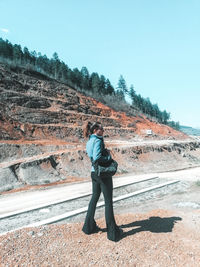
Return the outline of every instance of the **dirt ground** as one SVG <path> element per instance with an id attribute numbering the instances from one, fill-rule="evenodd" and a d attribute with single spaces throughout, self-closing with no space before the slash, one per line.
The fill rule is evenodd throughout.
<path id="1" fill-rule="evenodd" d="M 123 229 L 124 233 L 121 239 L 117 242 L 109 241 L 106 236 L 106 232 L 104 216 L 96 220 L 102 230 L 95 234 L 89 235 L 85 235 L 81 230 L 83 223 L 76 223 L 53 225 L 49 225 L 41 227 L 21 230 L 0 237 L 0 266 L 90 266 L 136 266 L 140 267 L 153 266 L 184 266 L 193 267 L 200 266 L 200 198 L 199 193 L 200 169 L 197 168 L 189 170 L 185 170 L 168 174 L 183 181 L 190 182 L 190 187 L 187 191 L 177 194 L 169 196 L 165 196 L 150 202 L 144 203 L 137 207 L 124 207 L 124 209 L 115 209 L 115 215 L 117 223 Z"/>
<path id="2" fill-rule="evenodd" d="M 100 266 L 186 266 L 190 267 L 195 266 L 200 266 L 200 236 L 199 231 L 200 211 L 186 213 L 163 210 L 153 210 L 145 214 L 132 214 L 116 215 L 116 222 L 122 227 L 125 233 L 123 238 L 119 242 L 115 243 L 107 240 L 106 236 L 104 218 L 97 221 L 103 231 L 88 236 L 81 232 L 82 224 L 73 224 L 56 226 L 54 225 L 31 229 L 24 230 L 1 237 L 0 241 L 1 251 L 1 266 Z"/>

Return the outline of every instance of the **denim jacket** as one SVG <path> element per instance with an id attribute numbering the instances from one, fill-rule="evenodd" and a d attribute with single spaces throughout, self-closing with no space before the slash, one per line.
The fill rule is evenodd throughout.
<path id="1" fill-rule="evenodd" d="M 104 141 L 102 136 L 99 136 L 92 134 L 89 139 L 86 145 L 86 150 L 88 155 L 91 160 L 91 162 L 94 162 L 98 160 L 98 161 L 103 163 L 108 161 L 111 160 L 111 156 L 109 155 L 104 156 L 103 154 L 103 150 L 105 149 Z M 94 171 L 94 167 L 92 165 L 92 170 L 90 171 Z"/>

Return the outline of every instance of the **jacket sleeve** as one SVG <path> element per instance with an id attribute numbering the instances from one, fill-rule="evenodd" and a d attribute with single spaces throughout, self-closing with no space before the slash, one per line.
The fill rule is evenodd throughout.
<path id="1" fill-rule="evenodd" d="M 104 156 L 103 154 L 102 156 L 103 145 L 102 141 L 99 139 L 97 140 L 96 140 L 94 144 L 93 155 L 93 161 L 95 162 L 97 161 L 101 163 L 106 163 L 111 160 L 111 156 L 109 154 Z"/>

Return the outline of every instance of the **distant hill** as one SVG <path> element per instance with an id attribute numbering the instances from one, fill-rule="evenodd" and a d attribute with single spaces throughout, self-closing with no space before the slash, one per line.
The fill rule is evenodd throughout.
<path id="1" fill-rule="evenodd" d="M 194 128 L 187 126 L 180 126 L 180 131 L 181 131 L 186 134 L 189 135 L 200 136 L 200 129 L 196 128 Z"/>

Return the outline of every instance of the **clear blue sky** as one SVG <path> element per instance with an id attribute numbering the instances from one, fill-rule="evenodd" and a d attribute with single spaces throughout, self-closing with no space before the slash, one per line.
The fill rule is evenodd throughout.
<path id="1" fill-rule="evenodd" d="M 51 58 L 54 52 L 58 53 L 60 59 L 71 68 L 86 66 L 90 73 L 97 72 L 109 79 L 115 88 L 122 73 L 129 88 L 132 83 L 137 93 L 145 97 L 149 97 L 152 103 L 157 103 L 161 110 L 165 109 L 171 113 L 171 118 L 182 125 L 200 127 L 200 5 L 200 0 L 16 0 L 0 0 L 0 35 L 3 39 L 7 39 L 13 44 L 19 44 L 23 47 L 26 46 L 31 51 L 35 50 Z"/>

